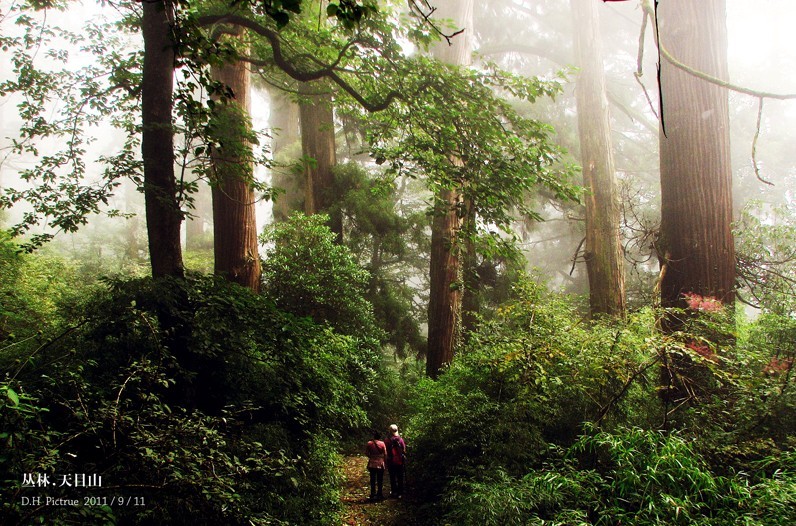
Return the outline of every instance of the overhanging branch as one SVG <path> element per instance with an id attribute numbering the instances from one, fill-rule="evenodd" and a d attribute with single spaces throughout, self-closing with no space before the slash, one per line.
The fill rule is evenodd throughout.
<path id="1" fill-rule="evenodd" d="M 335 71 L 348 48 L 356 42 L 349 42 L 344 48 L 336 61 L 332 64 L 324 65 L 318 69 L 310 71 L 303 70 L 295 66 L 290 58 L 285 55 L 282 48 L 282 41 L 278 32 L 262 25 L 254 20 L 235 14 L 227 14 L 225 15 L 210 15 L 197 18 L 198 26 L 208 26 L 216 24 L 229 24 L 248 29 L 257 34 L 266 38 L 270 43 L 273 55 L 273 63 L 283 72 L 295 80 L 302 82 L 308 82 L 326 78 L 330 80 L 354 99 L 368 112 L 377 112 L 387 109 L 396 98 L 402 98 L 402 94 L 394 90 L 385 95 L 381 101 L 373 102 L 369 100 Z M 252 58 L 241 57 L 241 60 L 254 64 L 258 63 Z M 316 58 L 312 57 L 313 62 L 320 63 Z"/>

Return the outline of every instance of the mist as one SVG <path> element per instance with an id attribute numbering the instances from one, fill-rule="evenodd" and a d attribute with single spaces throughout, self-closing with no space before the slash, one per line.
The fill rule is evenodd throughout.
<path id="1" fill-rule="evenodd" d="M 736 214 L 754 200 L 771 207 L 793 204 L 796 151 L 792 149 L 796 106 L 791 95 L 796 92 L 796 59 L 787 42 L 796 10 L 787 0 L 767 0 L 751 4 L 741 0 L 727 2 L 729 80 L 733 85 L 783 97 L 765 98 L 758 129 L 759 100 L 752 95 L 729 91 L 734 203 Z M 658 197 L 657 136 L 658 130 L 656 65 L 659 59 L 652 29 L 646 28 L 642 60 L 639 65 L 642 10 L 635 1 L 599 3 L 599 16 L 617 176 L 625 199 L 625 247 L 632 272 L 650 273 L 657 264 L 635 235 L 655 227 Z M 571 153 L 571 162 L 577 163 L 577 116 L 574 100 L 574 83 L 578 74 L 574 64 L 572 22 L 567 2 L 490 2 L 478 4 L 474 18 L 475 68 L 489 60 L 521 75 L 555 78 L 560 71 L 565 71 L 564 94 L 554 102 L 542 101 L 527 112 L 554 125 L 558 142 Z M 577 252 L 583 229 L 580 210 L 551 202 L 541 204 L 544 223 L 517 222 L 516 231 L 522 240 L 529 266 L 559 289 L 582 293 L 587 289 L 586 271 Z M 133 183 L 123 183 L 105 208 L 122 211 L 125 217 L 107 218 L 95 214 L 77 234 L 58 234 L 62 247 L 83 247 L 87 254 L 97 254 L 92 245 L 105 246 L 104 252 L 118 252 L 121 248 L 110 248 L 102 237 L 141 226 L 143 202 Z M 0 182 L 4 188 L 22 189 L 29 185 L 19 178 L 20 171 L 35 166 L 36 157 L 12 151 L 22 123 L 17 111 L 22 95 L 6 90 L 0 104 L 2 115 Z M 116 20 L 126 12 L 120 7 L 87 2 L 80 8 L 40 15 L 45 22 L 79 34 L 89 20 Z M 125 136 L 101 121 L 87 129 L 86 179 L 93 182 L 102 178 L 98 158 L 118 149 Z M 264 155 L 284 131 L 270 125 L 271 101 L 264 84 L 255 82 L 251 118 L 260 135 Z M 47 68 L 49 51 L 66 50 L 69 54 L 67 68 L 92 67 L 93 55 L 81 47 L 55 39 L 37 52 L 36 62 Z M 257 207 L 257 223 L 260 230 L 273 221 L 270 201 L 263 199 Z M 119 34 L 122 53 L 133 53 L 142 46 L 139 35 Z M 17 223 L 29 209 L 23 202 L 3 212 L 6 225 Z M 256 171 L 258 179 L 270 185 L 272 170 L 290 171 L 290 167 L 260 167 Z M 5 6 L 2 19 L 4 35 L 20 34 Z M 13 81 L 10 50 L 4 51 L 2 81 Z M 136 251 L 142 262 L 146 257 L 143 234 L 139 229 L 130 239 L 138 239 Z M 58 149 L 58 138 L 38 144 L 39 156 Z M 50 101 L 52 115 L 58 111 L 59 100 Z M 39 232 L 49 231 L 46 222 L 34 228 Z M 338 136 L 338 148 L 344 148 L 344 135 Z M 202 230 L 209 235 L 210 225 L 205 219 Z M 415 47 L 407 45 L 404 52 L 416 53 Z"/>

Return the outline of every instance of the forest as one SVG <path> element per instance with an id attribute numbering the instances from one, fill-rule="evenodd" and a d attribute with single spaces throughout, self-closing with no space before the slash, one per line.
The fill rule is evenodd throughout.
<path id="1" fill-rule="evenodd" d="M 0 0 L 0 525 L 387 525 L 448 526 L 794 525 L 796 518 L 796 61 L 791 40 L 796 10 L 788 0 L 217 0 Z M 406 498 L 368 499 L 367 442 L 395 425 L 405 441 Z"/>

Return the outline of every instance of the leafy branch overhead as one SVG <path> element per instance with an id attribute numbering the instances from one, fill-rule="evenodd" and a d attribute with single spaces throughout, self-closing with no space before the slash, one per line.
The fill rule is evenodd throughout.
<path id="1" fill-rule="evenodd" d="M 143 166 L 137 155 L 140 144 L 140 113 L 143 51 L 125 53 L 119 50 L 129 49 L 124 32 L 140 26 L 140 9 L 135 3 L 119 4 L 124 17 L 119 23 L 87 24 L 81 35 L 55 27 L 47 18 L 47 10 L 57 6 L 51 2 L 24 2 L 11 7 L 16 28 L 0 38 L 4 51 L 13 51 L 12 78 L 0 82 L 0 97 L 20 97 L 19 114 L 23 121 L 19 138 L 13 140 L 8 155 L 33 155 L 39 160 L 20 174 L 29 184 L 23 189 L 6 188 L 0 196 L 0 207 L 9 208 L 26 202 L 31 208 L 11 230 L 15 236 L 27 235 L 43 224 L 64 232 L 73 232 L 106 207 L 123 179 L 129 179 L 143 189 Z M 177 186 L 176 202 L 190 206 L 196 182 L 188 173 L 204 163 L 201 158 L 213 145 L 208 126 L 213 112 L 194 99 L 196 93 L 217 94 L 219 88 L 209 79 L 206 69 L 207 64 L 231 59 L 236 53 L 228 46 L 216 42 L 214 35 L 201 32 L 195 23 L 198 11 L 193 3 L 170 2 L 171 37 L 176 47 L 175 67 L 181 71 L 174 97 L 175 131 L 185 135 L 185 146 L 175 152 L 183 168 Z M 238 12 L 245 9 L 269 27 L 265 32 L 272 37 L 307 5 L 300 0 L 267 0 L 227 4 L 226 11 Z M 342 25 L 353 29 L 359 21 L 377 11 L 375 2 L 345 0 L 335 4 L 334 16 Z M 116 152 L 89 159 L 90 145 L 96 140 L 92 129 L 109 124 L 127 137 Z M 73 67 L 69 49 L 79 49 L 95 57 L 95 63 L 84 67 Z M 31 251 L 52 238 L 52 232 L 30 234 L 22 246 Z M 104 166 L 104 172 L 96 182 L 89 182 L 95 165 Z M 274 46 L 279 49 L 280 39 L 274 38 Z"/>
<path id="2" fill-rule="evenodd" d="M 562 162 L 562 150 L 553 142 L 554 132 L 549 125 L 520 115 L 507 97 L 532 102 L 541 97 L 553 97 L 562 89 L 559 82 L 525 78 L 503 72 L 491 65 L 482 70 L 451 68 L 430 60 L 416 59 L 411 76 L 404 75 L 403 82 L 429 85 L 422 93 L 409 100 L 402 99 L 383 112 L 365 118 L 368 139 L 377 162 L 387 163 L 394 174 L 428 178 L 431 190 L 460 187 L 464 198 L 473 202 L 476 214 L 486 225 L 493 225 L 508 233 L 514 210 L 540 220 L 540 215 L 529 206 L 525 197 L 540 187 L 548 188 L 561 200 L 578 200 L 580 191 L 571 183 L 572 168 Z M 453 163 L 452 158 L 458 159 L 462 163 Z"/>
<path id="3" fill-rule="evenodd" d="M 360 120 L 375 159 L 380 165 L 388 160 L 394 176 L 427 177 L 432 190 L 456 184 L 465 187 L 464 196 L 474 202 L 476 212 L 485 222 L 508 232 L 514 210 L 539 220 L 539 214 L 528 206 L 524 196 L 538 187 L 545 187 L 561 200 L 578 200 L 579 192 L 569 180 L 573 170 L 561 161 L 561 150 L 554 144 L 552 128 L 538 121 L 522 117 L 514 108 L 511 100 L 533 102 L 542 97 L 554 97 L 560 92 L 563 79 L 544 81 L 507 73 L 489 63 L 480 70 L 450 68 L 418 55 L 406 57 L 395 36 L 400 30 L 382 16 L 371 16 L 353 33 L 317 28 L 306 30 L 298 22 L 280 30 L 251 17 L 235 14 L 197 16 L 195 24 L 208 28 L 228 24 L 244 28 L 265 39 L 266 47 L 253 40 L 256 57 L 237 55 L 238 59 L 251 63 L 268 82 L 278 84 L 280 74 L 300 83 L 328 78 L 338 90 L 337 104 L 345 107 Z M 425 33 L 413 33 L 421 48 L 438 37 L 432 29 Z M 451 165 L 451 155 L 461 159 L 464 166 Z"/>
<path id="4" fill-rule="evenodd" d="M 485 219 L 506 226 L 510 206 L 523 207 L 521 194 L 537 183 L 551 188 L 561 198 L 575 197 L 575 192 L 551 170 L 560 154 L 547 139 L 552 131 L 540 123 L 521 118 L 494 90 L 525 101 L 557 93 L 559 84 L 530 81 L 489 68 L 480 72 L 447 70 L 423 58 L 405 56 L 395 36 L 401 32 L 372 2 L 344 2 L 329 4 L 325 13 L 341 22 L 335 28 L 305 31 L 299 23 L 288 24 L 290 16 L 301 13 L 301 1 L 273 1 L 263 2 L 238 2 L 221 14 L 203 13 L 187 4 L 177 5 L 175 33 L 178 45 L 177 63 L 184 78 L 176 91 L 177 110 L 186 133 L 201 139 L 211 116 L 190 98 L 197 87 L 212 95 L 215 88 L 202 69 L 210 61 L 246 60 L 273 79 L 275 70 L 295 81 L 330 79 L 339 91 L 367 112 L 388 112 L 373 121 L 374 154 L 379 158 L 392 157 L 396 164 L 401 156 L 432 177 L 431 187 L 447 185 L 451 178 L 467 181 L 468 191 Z M 34 203 L 34 209 L 14 231 L 22 234 L 43 220 L 65 231 L 73 231 L 110 198 L 119 178 L 127 177 L 140 182 L 140 166 L 133 153 L 137 145 L 135 121 L 141 54 L 136 52 L 125 57 L 110 50 L 113 39 L 102 39 L 99 29 L 88 34 L 99 42 L 94 44 L 102 66 L 75 72 L 43 72 L 23 52 L 16 67 L 19 77 L 16 84 L 5 82 L 2 93 L 19 92 L 25 83 L 38 86 L 42 93 L 26 116 L 31 125 L 28 141 L 18 143 L 17 150 L 22 153 L 35 139 L 51 135 L 68 136 L 67 149 L 57 156 L 43 156 L 41 166 L 30 172 L 32 180 L 43 181 L 31 190 L 5 193 L 3 207 L 26 200 Z M 100 122 L 100 115 L 109 115 L 130 137 L 121 153 L 105 158 L 109 165 L 104 185 L 93 187 L 82 183 L 85 128 Z M 65 98 L 64 121 L 47 123 L 42 117 L 59 86 L 77 86 L 86 83 L 97 87 Z M 258 54 L 250 57 L 216 39 L 219 29 L 232 26 L 249 31 Z M 440 144 L 465 160 L 466 177 L 459 168 L 446 174 L 447 166 Z M 403 30 L 422 47 L 439 36 L 433 28 Z M 400 122 L 410 124 L 405 152 L 399 155 L 388 134 L 398 135 Z M 180 153 L 188 166 L 191 157 L 208 150 L 200 145 Z M 193 184 L 186 179 L 179 198 L 189 202 Z M 30 19 L 27 33 L 45 30 Z M 34 237 L 31 246 L 40 245 L 46 237 Z M 52 200 L 55 194 L 73 196 L 66 200 Z M 22 76 L 35 74 L 39 76 L 25 80 Z M 108 82 L 92 83 L 91 77 Z M 22 40 L 9 43 L 23 47 Z"/>
<path id="5" fill-rule="evenodd" d="M 397 91 L 392 91 L 385 96 L 383 100 L 376 102 L 371 102 L 362 94 L 340 73 L 341 63 L 347 51 L 356 44 L 363 44 L 364 40 L 356 41 L 344 46 L 338 58 L 335 62 L 328 64 L 323 63 L 313 56 L 301 56 L 314 64 L 314 69 L 305 69 L 297 65 L 296 57 L 289 57 L 283 50 L 284 45 L 282 36 L 275 30 L 252 19 L 238 15 L 227 14 L 225 15 L 208 15 L 199 17 L 196 21 L 199 26 L 210 26 L 216 24 L 231 24 L 248 29 L 261 36 L 266 38 L 270 44 L 271 60 L 274 66 L 294 80 L 304 82 L 328 78 L 347 93 L 369 111 L 379 111 L 385 109 L 393 100 L 402 94 Z M 248 57 L 237 57 L 258 66 L 267 66 L 270 62 Z"/>
<path id="6" fill-rule="evenodd" d="M 293 16 L 303 13 L 303 7 L 308 3 L 304 0 L 232 0 L 227 4 L 233 8 L 245 6 L 254 13 L 263 15 L 274 21 L 278 28 L 283 28 L 291 22 Z M 336 2 L 328 2 L 326 9 L 327 16 L 336 18 L 344 27 L 352 29 L 364 18 L 379 11 L 376 0 L 340 0 Z"/>
<path id="7" fill-rule="evenodd" d="M 10 208 L 19 203 L 26 202 L 31 208 L 11 230 L 14 236 L 25 235 L 44 220 L 57 231 L 73 232 L 86 223 L 88 214 L 97 213 L 106 205 L 123 177 L 135 177 L 140 165 L 134 154 L 138 144 L 135 119 L 138 93 L 138 64 L 141 56 L 136 53 L 124 54 L 123 36 L 112 25 L 88 23 L 81 35 L 49 25 L 39 17 L 14 7 L 16 30 L 0 38 L 4 50 L 14 50 L 10 77 L 0 83 L 0 96 L 16 101 L 21 122 L 19 136 L 13 139 L 0 164 L 12 156 L 30 156 L 36 160 L 20 171 L 19 175 L 28 184 L 23 188 L 4 188 L 0 197 L 0 208 Z M 100 180 L 91 181 L 87 153 L 97 138 L 94 130 L 107 123 L 130 134 L 114 154 L 100 156 L 97 160 L 105 169 Z M 97 58 L 94 63 L 80 67 L 72 67 L 69 48 L 62 42 L 67 42 L 73 49 L 79 46 Z M 50 239 L 51 233 L 35 233 L 22 245 L 29 251 Z"/>

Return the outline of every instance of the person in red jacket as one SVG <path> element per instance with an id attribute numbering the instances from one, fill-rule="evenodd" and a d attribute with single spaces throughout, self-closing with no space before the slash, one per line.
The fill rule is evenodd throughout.
<path id="1" fill-rule="evenodd" d="M 390 496 L 398 498 L 402 498 L 404 485 L 406 456 L 406 445 L 398 430 L 397 424 L 392 424 L 389 429 L 389 436 L 386 444 L 387 450 L 387 463 L 389 471 L 390 481 Z"/>
<path id="2" fill-rule="evenodd" d="M 385 467 L 387 456 L 386 445 L 381 439 L 381 433 L 374 432 L 372 440 L 367 443 L 365 450 L 368 460 L 367 468 L 370 475 L 370 501 L 383 500 L 383 483 Z"/>

